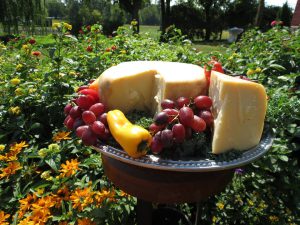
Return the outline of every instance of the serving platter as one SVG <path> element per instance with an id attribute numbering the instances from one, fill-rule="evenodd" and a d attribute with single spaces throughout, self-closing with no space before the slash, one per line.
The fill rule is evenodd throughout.
<path id="1" fill-rule="evenodd" d="M 104 155 L 117 160 L 130 164 L 147 168 L 159 170 L 173 171 L 192 172 L 204 172 L 225 170 L 229 169 L 238 168 L 246 165 L 258 159 L 264 155 L 271 148 L 273 141 L 273 135 L 270 129 L 265 129 L 263 133 L 262 137 L 258 145 L 248 150 L 244 151 L 235 158 L 234 159 L 226 160 L 199 159 L 199 160 L 194 159 L 192 160 L 172 160 L 160 158 L 160 155 L 147 154 L 146 156 L 139 158 L 133 158 L 127 155 L 125 151 L 108 145 L 93 146 L 94 149 Z"/>

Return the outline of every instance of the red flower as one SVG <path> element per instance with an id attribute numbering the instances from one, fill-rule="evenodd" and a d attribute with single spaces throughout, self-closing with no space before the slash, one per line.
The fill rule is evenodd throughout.
<path id="1" fill-rule="evenodd" d="M 36 40 L 32 38 L 28 41 L 31 45 L 32 45 L 36 43 Z"/>
<path id="2" fill-rule="evenodd" d="M 39 51 L 33 51 L 31 54 L 34 56 L 38 57 L 41 56 L 41 52 Z"/>
<path id="3" fill-rule="evenodd" d="M 104 51 L 109 52 L 111 51 L 111 48 L 105 48 L 107 49 Z"/>
<path id="4" fill-rule="evenodd" d="M 79 31 L 80 34 L 84 34 L 83 30 L 81 28 Z"/>
<path id="5" fill-rule="evenodd" d="M 272 27 L 277 25 L 277 21 L 275 20 L 271 22 L 271 25 Z"/>
<path id="6" fill-rule="evenodd" d="M 91 26 L 89 25 L 87 25 L 86 28 L 89 32 L 91 30 Z"/>
<path id="7" fill-rule="evenodd" d="M 117 49 L 117 48 L 114 44 L 111 48 L 113 51 Z"/>
<path id="8" fill-rule="evenodd" d="M 93 48 L 89 45 L 86 49 L 86 51 L 91 52 L 93 51 Z"/>

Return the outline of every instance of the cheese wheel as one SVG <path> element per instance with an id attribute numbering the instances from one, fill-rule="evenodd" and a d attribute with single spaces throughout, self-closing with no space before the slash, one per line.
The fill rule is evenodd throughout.
<path id="1" fill-rule="evenodd" d="M 207 93 L 207 82 L 202 68 L 196 65 L 183 63 L 154 61 L 134 61 L 121 63 L 108 69 L 101 74 L 99 80 L 99 95 L 102 101 L 106 106 L 108 110 L 118 109 L 126 113 L 133 110 L 146 110 L 154 113 L 160 110 L 160 104 L 163 99 L 168 99 L 175 100 L 179 97 L 195 97 L 195 96 Z"/>
<path id="2" fill-rule="evenodd" d="M 214 118 L 214 122 L 212 146 L 212 153 L 217 154 L 225 152 L 232 149 L 239 150 L 246 150 L 258 144 L 262 135 L 267 107 L 267 97 L 265 89 L 261 84 L 229 76 L 216 72 L 212 71 L 209 90 L 209 95 L 212 99 L 213 103 L 212 112 Z"/>

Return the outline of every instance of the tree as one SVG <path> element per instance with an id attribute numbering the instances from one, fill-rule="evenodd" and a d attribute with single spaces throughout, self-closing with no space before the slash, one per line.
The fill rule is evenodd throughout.
<path id="1" fill-rule="evenodd" d="M 118 0 L 118 1 L 122 8 L 123 8 L 128 12 L 130 13 L 131 17 L 132 20 L 136 20 L 137 22 L 137 33 L 139 33 L 139 11 L 142 7 L 142 6 L 145 1 L 143 0 Z"/>
<path id="2" fill-rule="evenodd" d="M 279 17 L 282 22 L 283 22 L 284 26 L 290 26 L 293 14 L 292 15 L 292 11 L 289 7 L 287 2 L 285 2 L 282 7 L 280 11 L 280 15 Z"/>
<path id="3" fill-rule="evenodd" d="M 163 33 L 170 24 L 170 8 L 171 0 L 160 0 L 161 14 L 161 30 Z"/>
<path id="4" fill-rule="evenodd" d="M 218 18 L 224 13 L 224 9 L 225 9 L 229 2 L 229 0 L 196 0 L 201 8 L 202 8 L 204 12 L 205 26 L 205 40 L 208 41 L 209 41 L 213 31 L 213 26 L 215 25 L 219 25 L 213 23 L 214 19 Z"/>
<path id="5" fill-rule="evenodd" d="M 0 0 L 0 22 L 4 28 L 4 32 L 10 34 L 12 30 L 10 29 L 14 27 L 14 33 L 19 33 L 19 26 L 20 22 L 22 23 L 28 32 L 33 32 L 35 28 L 35 24 L 40 23 L 45 20 L 45 0 L 20 0 L 16 1 L 6 0 Z"/>
<path id="6" fill-rule="evenodd" d="M 262 20 L 263 16 L 263 12 L 265 7 L 265 1 L 263 0 L 259 0 L 259 4 L 258 6 L 256 15 L 254 25 L 258 27 L 262 26 L 261 25 Z"/>
<path id="7" fill-rule="evenodd" d="M 46 4 L 47 9 L 48 13 L 48 16 L 51 17 L 57 18 L 61 18 L 65 16 L 65 11 L 66 9 L 65 4 L 64 4 L 59 0 L 48 0 Z"/>

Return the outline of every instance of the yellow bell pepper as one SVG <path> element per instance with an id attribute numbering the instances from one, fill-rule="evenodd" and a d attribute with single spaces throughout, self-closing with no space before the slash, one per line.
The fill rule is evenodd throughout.
<path id="1" fill-rule="evenodd" d="M 149 148 L 152 138 L 152 137 L 149 131 L 140 126 L 132 124 L 125 116 L 120 110 L 112 110 L 107 113 L 107 120 L 110 132 L 114 138 L 121 146 L 127 153 L 130 157 L 136 158 L 140 157 L 146 154 Z"/>

